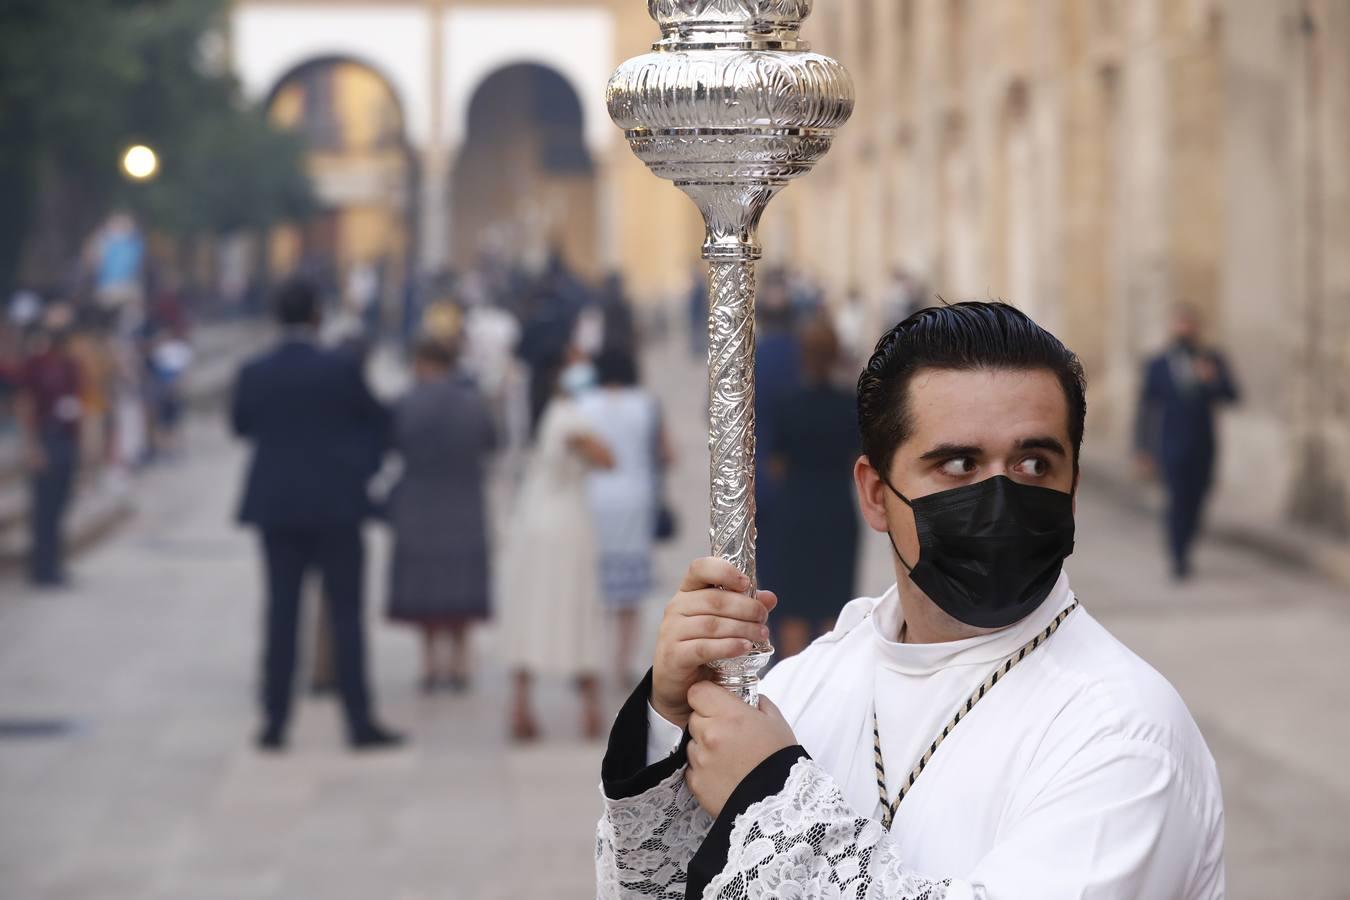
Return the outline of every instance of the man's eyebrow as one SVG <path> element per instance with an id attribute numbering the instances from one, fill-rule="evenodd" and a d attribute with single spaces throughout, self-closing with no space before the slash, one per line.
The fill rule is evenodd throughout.
<path id="1" fill-rule="evenodd" d="M 1025 438 L 1018 442 L 1018 449 L 1025 450 L 1039 449 L 1052 452 L 1067 458 L 1068 453 L 1063 443 L 1050 435 Z"/>
<path id="2" fill-rule="evenodd" d="M 946 443 L 932 448 L 921 456 L 921 460 L 949 459 L 963 457 L 981 457 L 984 452 L 983 448 L 975 445 L 965 445 Z"/>

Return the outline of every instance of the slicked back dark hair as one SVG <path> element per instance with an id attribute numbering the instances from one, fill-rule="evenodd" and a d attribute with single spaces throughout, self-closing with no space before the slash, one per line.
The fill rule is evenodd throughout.
<path id="1" fill-rule="evenodd" d="M 610 347 L 602 350 L 595 360 L 595 365 L 598 383 L 607 386 L 633 387 L 639 384 L 640 378 L 637 362 L 632 353 L 622 348 Z"/>
<path id="2" fill-rule="evenodd" d="M 857 383 L 857 408 L 862 447 L 872 466 L 886 476 L 897 448 L 911 435 L 913 424 L 907 389 L 914 375 L 925 368 L 970 371 L 985 369 L 1022 371 L 1044 369 L 1055 374 L 1066 396 L 1075 475 L 1084 434 L 1086 411 L 1086 381 L 1080 360 L 1061 341 L 1022 312 L 1003 302 L 966 302 L 923 309 L 898 324 L 882 337 Z"/>
<path id="3" fill-rule="evenodd" d="M 307 278 L 297 276 L 287 280 L 277 290 L 273 300 L 275 316 L 283 326 L 300 326 L 317 324 L 320 313 L 318 287 Z"/>

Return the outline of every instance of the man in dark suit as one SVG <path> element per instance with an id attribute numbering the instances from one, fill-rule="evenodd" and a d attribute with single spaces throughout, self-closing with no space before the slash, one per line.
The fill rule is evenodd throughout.
<path id="1" fill-rule="evenodd" d="M 367 686 L 362 610 L 364 551 L 361 525 L 372 509 L 366 486 L 379 465 L 389 439 L 389 415 L 370 392 L 360 366 L 348 356 L 320 347 L 315 339 L 320 317 L 317 291 L 309 282 L 296 280 L 279 290 L 275 309 L 286 333 L 278 347 L 246 364 L 239 374 L 233 398 L 232 420 L 235 433 L 255 445 L 239 519 L 260 529 L 268 591 L 263 677 L 264 726 L 257 741 L 264 750 L 281 750 L 292 701 L 301 588 L 305 574 L 316 567 L 322 575 L 350 744 L 359 749 L 387 747 L 401 743 L 402 738 L 380 727 L 374 719 Z"/>
<path id="2" fill-rule="evenodd" d="M 1172 344 L 1146 364 L 1136 422 L 1136 454 L 1141 469 L 1148 475 L 1160 474 L 1169 497 L 1165 524 L 1174 577 L 1181 581 L 1190 576 L 1190 550 L 1201 523 L 1204 504 L 1211 486 L 1217 454 L 1216 407 L 1239 401 L 1239 391 L 1224 357 L 1217 350 L 1201 345 L 1199 316 L 1193 311 L 1183 307 L 1175 315 Z"/>

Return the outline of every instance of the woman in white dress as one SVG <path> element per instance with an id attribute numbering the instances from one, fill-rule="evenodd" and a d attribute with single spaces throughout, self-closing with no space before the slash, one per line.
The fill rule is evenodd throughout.
<path id="1" fill-rule="evenodd" d="M 521 488 L 501 567 L 502 628 L 508 664 L 514 674 L 515 690 L 511 728 L 514 739 L 525 741 L 537 737 L 539 732 L 531 701 L 531 686 L 535 676 L 574 678 L 583 704 L 583 732 L 589 737 L 599 737 L 603 728 L 597 674 L 601 662 L 603 616 L 599 598 L 597 549 L 586 491 L 586 475 L 590 470 L 611 468 L 614 460 L 608 447 L 594 435 L 575 398 L 594 383 L 594 368 L 584 358 L 571 361 L 561 372 L 557 391 L 543 414 Z"/>
<path id="2" fill-rule="evenodd" d="M 670 463 L 671 454 L 664 434 L 657 399 L 640 385 L 636 360 L 626 351 L 618 348 L 604 350 L 595 361 L 600 388 L 585 393 L 578 401 L 595 434 L 611 449 L 615 462 L 613 469 L 592 472 L 587 480 L 599 547 L 600 585 L 606 608 L 616 616 L 618 636 L 616 660 L 619 683 L 636 683 L 632 667 L 639 608 L 652 587 L 654 541 L 661 470 Z"/>

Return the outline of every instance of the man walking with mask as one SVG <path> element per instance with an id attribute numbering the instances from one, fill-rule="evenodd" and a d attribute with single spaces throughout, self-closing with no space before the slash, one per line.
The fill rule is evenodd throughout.
<path id="1" fill-rule="evenodd" d="M 607 898 L 662 897 L 830 896 L 903 900 L 950 898 L 1222 898 L 1223 813 L 1215 765 L 1192 718 L 1171 686 L 1101 627 L 1075 595 L 1062 565 L 1074 548 L 1074 500 L 1086 408 L 1082 369 L 1074 354 L 1023 314 L 1001 303 L 968 303 L 920 311 L 885 335 L 858 383 L 858 407 L 863 449 L 853 472 L 863 516 L 893 546 L 897 585 L 880 597 L 855 600 L 844 608 L 833 631 L 767 675 L 758 710 L 705 679 L 708 661 L 745 652 L 778 601 L 719 559 L 693 562 L 663 619 L 652 670 L 615 722 L 602 772 L 606 805 L 597 840 L 598 894 Z"/>
<path id="2" fill-rule="evenodd" d="M 1219 405 L 1237 403 L 1240 394 L 1223 354 L 1200 343 L 1201 322 L 1196 312 L 1183 306 L 1175 314 L 1172 345 L 1146 364 L 1136 423 L 1136 450 L 1139 467 L 1146 476 L 1161 475 L 1169 498 L 1164 523 L 1173 576 L 1182 581 L 1191 575 L 1190 551 L 1200 528 L 1204 506 L 1213 480 L 1218 441 L 1214 412 Z"/>

